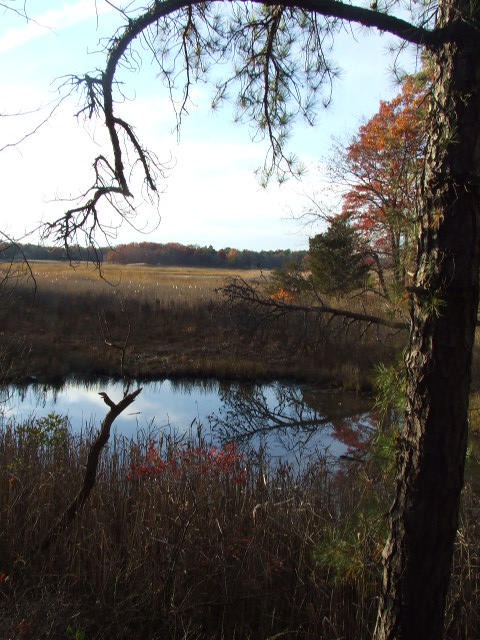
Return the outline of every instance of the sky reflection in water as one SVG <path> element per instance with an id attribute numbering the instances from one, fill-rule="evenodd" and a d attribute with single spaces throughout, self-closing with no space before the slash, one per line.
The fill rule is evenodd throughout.
<path id="1" fill-rule="evenodd" d="M 147 430 L 153 426 L 158 429 L 173 430 L 182 433 L 201 423 L 204 434 L 211 434 L 215 440 L 235 440 L 244 450 L 266 444 L 272 456 L 293 462 L 326 450 L 334 457 L 346 453 L 348 448 L 366 437 L 371 428 L 373 419 L 369 413 L 370 401 L 366 398 L 355 394 L 321 389 L 306 385 L 295 385 L 278 382 L 260 385 L 220 382 L 216 380 L 162 380 L 138 384 L 144 389 L 133 405 L 116 420 L 114 427 L 116 432 L 130 438 L 140 429 Z M 98 393 L 105 390 L 116 403 L 123 396 L 123 382 L 106 379 L 84 380 L 68 379 L 57 388 L 38 384 L 21 387 L 9 387 L 9 398 L 3 404 L 4 420 L 24 420 L 33 415 L 40 417 L 53 412 L 68 416 L 73 429 L 77 431 L 92 423 L 98 427 L 108 409 Z"/>

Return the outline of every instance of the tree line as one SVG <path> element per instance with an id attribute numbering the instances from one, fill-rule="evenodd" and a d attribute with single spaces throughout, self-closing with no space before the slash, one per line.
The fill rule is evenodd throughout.
<path id="1" fill-rule="evenodd" d="M 308 252 L 304 250 L 293 251 L 288 249 L 254 251 L 250 250 L 240 250 L 228 247 L 216 250 L 213 246 L 184 245 L 180 243 L 133 242 L 110 247 L 95 248 L 95 256 L 106 262 L 122 264 L 143 263 L 158 266 L 183 266 L 213 268 L 260 269 L 266 270 L 283 268 L 288 264 L 300 265 Z M 66 261 L 73 259 L 80 262 L 92 260 L 93 248 L 79 246 L 66 248 L 62 246 L 47 246 L 32 244 L 3 243 L 0 247 L 0 260 L 11 262 L 17 260 L 53 260 Z"/>

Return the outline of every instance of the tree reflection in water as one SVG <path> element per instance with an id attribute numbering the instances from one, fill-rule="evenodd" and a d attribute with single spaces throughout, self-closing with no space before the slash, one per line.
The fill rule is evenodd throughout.
<path id="1" fill-rule="evenodd" d="M 371 410 L 371 401 L 364 396 L 331 390 L 319 390 L 308 386 L 288 385 L 279 382 L 268 385 L 258 384 L 245 385 L 219 384 L 220 409 L 208 417 L 213 435 L 222 441 L 234 441 L 245 451 L 266 448 L 273 459 L 295 461 L 302 466 L 314 457 L 326 456 L 335 460 L 342 456 L 360 460 L 376 422 Z"/>
<path id="2" fill-rule="evenodd" d="M 371 409 L 371 399 L 362 395 L 331 389 L 282 382 L 255 384 L 229 382 L 215 380 L 180 379 L 142 382 L 143 390 L 130 414 L 119 417 L 116 426 L 118 432 L 132 438 L 141 425 L 156 425 L 161 431 L 170 429 L 186 434 L 193 423 L 201 427 L 203 436 L 217 444 L 235 441 L 245 453 L 261 450 L 275 460 L 305 466 L 311 460 L 326 456 L 336 464 L 340 456 L 360 458 L 376 421 Z M 36 384 L 6 388 L 6 398 L 10 399 L 2 408 L 7 416 L 46 415 L 52 411 L 70 418 L 74 429 L 78 430 L 93 418 L 100 420 L 104 413 L 103 403 L 98 393 L 105 390 L 111 397 L 122 397 L 123 381 L 95 378 L 90 380 L 71 377 L 56 384 Z"/>

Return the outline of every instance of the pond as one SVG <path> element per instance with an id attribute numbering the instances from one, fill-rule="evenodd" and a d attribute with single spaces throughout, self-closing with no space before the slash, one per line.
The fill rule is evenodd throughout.
<path id="1" fill-rule="evenodd" d="M 133 404 L 114 422 L 114 432 L 132 439 L 139 430 L 146 432 L 157 430 L 180 433 L 201 429 L 205 436 L 218 443 L 235 441 L 244 451 L 266 447 L 272 459 L 301 463 L 320 453 L 336 458 L 345 455 L 367 439 L 374 425 L 374 418 L 371 413 L 371 400 L 361 395 L 341 391 L 279 381 L 266 384 L 239 383 L 214 380 L 165 380 L 137 382 L 130 389 L 142 386 L 142 391 Z M 22 386 L 10 386 L 5 390 L 2 405 L 3 421 L 21 421 L 34 417 L 43 417 L 52 412 L 68 416 L 72 430 L 77 431 L 89 425 L 99 426 L 108 409 L 98 392 L 105 391 L 116 403 L 122 398 L 124 389 L 123 381 L 102 378 L 86 379 L 68 378 L 58 385 L 34 383 Z"/>

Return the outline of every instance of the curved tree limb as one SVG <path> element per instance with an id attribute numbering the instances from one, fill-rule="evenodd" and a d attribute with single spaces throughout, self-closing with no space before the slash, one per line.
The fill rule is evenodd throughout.
<path id="1" fill-rule="evenodd" d="M 41 550 L 44 551 L 48 549 L 60 532 L 66 528 L 73 520 L 78 512 L 82 509 L 92 490 L 95 484 L 98 465 L 100 455 L 110 436 L 111 427 L 114 421 L 129 405 L 133 403 L 142 390 L 142 387 L 135 391 L 125 395 L 120 402 L 114 403 L 105 392 L 101 392 L 100 394 L 110 409 L 102 422 L 101 428 L 97 437 L 91 446 L 88 456 L 87 461 L 83 484 L 79 492 L 75 498 L 53 526 L 41 544 Z"/>
<path id="2" fill-rule="evenodd" d="M 130 211 L 132 195 L 124 164 L 125 151 L 119 133 L 123 131 L 143 169 L 145 182 L 150 193 L 157 194 L 156 176 L 158 171 L 162 174 L 161 166 L 142 145 L 132 127 L 115 114 L 114 90 L 118 66 L 128 57 L 133 42 L 141 35 L 150 39 L 150 48 L 154 48 L 158 40 L 162 47 L 162 20 L 172 15 L 173 27 L 167 38 L 178 38 L 182 46 L 177 55 L 183 59 L 186 82 L 178 119 L 185 112 L 191 78 L 190 70 L 193 63 L 203 70 L 197 49 L 206 47 L 209 56 L 217 46 L 221 57 L 231 46 L 235 50 L 237 44 L 213 21 L 209 22 L 207 13 L 212 3 L 205 3 L 200 0 L 156 0 L 136 18 L 128 18 L 128 24 L 113 37 L 106 49 L 107 61 L 104 71 L 97 76 L 71 77 L 72 88 L 84 91 L 87 103 L 79 112 L 90 118 L 101 114 L 109 136 L 114 161 L 106 167 L 99 158 L 95 161 L 96 177 L 87 202 L 65 212 L 64 219 L 46 227 L 46 235 L 51 235 L 68 246 L 82 228 L 90 229 L 86 238 L 91 241 L 96 230 L 102 230 L 98 215 L 98 203 L 106 199 L 112 204 L 123 218 L 129 217 L 111 198 L 119 197 L 125 200 Z M 248 73 L 250 62 L 258 67 L 253 71 L 252 82 L 257 82 L 263 73 L 263 117 L 251 110 L 255 108 L 247 98 L 245 109 L 249 117 L 259 118 L 264 124 L 257 122 L 259 129 L 264 129 L 271 145 L 271 161 L 275 167 L 279 163 L 286 163 L 286 172 L 292 172 L 297 163 L 294 158 L 285 158 L 282 148 L 287 135 L 286 124 L 291 115 L 278 97 L 284 88 L 285 78 L 292 80 L 293 67 L 284 67 L 281 59 L 271 53 L 274 41 L 281 36 L 280 20 L 284 11 L 294 11 L 334 19 L 330 26 L 326 22 L 326 33 L 336 21 L 345 21 L 388 32 L 410 43 L 434 47 L 448 40 L 451 35 L 444 29 L 431 29 L 414 24 L 386 13 L 333 0 L 281 0 L 276 2 L 253 0 L 253 5 L 262 5 L 270 8 L 277 19 L 270 20 L 265 29 L 266 47 L 252 48 L 250 60 L 242 60 L 240 73 Z M 314 95 L 324 73 L 331 80 L 334 75 L 321 51 L 317 54 L 324 60 L 323 72 L 314 66 L 307 72 L 318 71 L 320 79 L 312 89 Z M 198 11 L 198 19 L 206 24 L 213 38 L 211 42 L 203 38 L 192 15 L 193 7 Z M 308 120 L 309 101 L 303 106 L 300 94 L 290 97 L 297 105 L 299 110 Z M 169 70 L 160 64 L 162 76 L 172 91 L 173 85 Z M 315 50 L 322 49 L 322 35 L 311 25 L 315 38 Z M 187 9 L 184 24 L 173 15 Z M 240 22 L 237 26 L 237 35 L 249 27 Z M 279 92 L 270 105 L 269 83 L 274 93 Z M 98 167 L 108 171 L 105 176 L 99 174 Z M 288 18 L 295 21 L 294 13 L 289 13 Z M 246 85 L 247 90 L 253 90 L 250 81 Z M 223 98 L 223 89 L 215 100 Z M 157 29 L 149 33 L 149 28 L 156 25 Z M 238 99 L 246 99 L 242 91 Z M 264 168 L 265 176 L 272 172 Z M 232 79 L 239 78 L 235 72 Z M 228 81 L 220 86 L 226 88 Z"/>
<path id="3" fill-rule="evenodd" d="M 429 29 L 415 25 L 405 20 L 379 11 L 348 4 L 334 0 L 298 0 L 291 2 L 287 0 L 282 0 L 278 2 L 264 3 L 283 6 L 292 6 L 319 14 L 328 17 L 338 18 L 338 19 L 387 32 L 413 44 L 435 47 L 447 41 L 450 37 L 445 29 Z M 253 0 L 259 2 L 262 0 Z"/>

